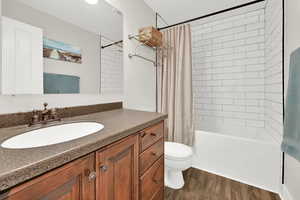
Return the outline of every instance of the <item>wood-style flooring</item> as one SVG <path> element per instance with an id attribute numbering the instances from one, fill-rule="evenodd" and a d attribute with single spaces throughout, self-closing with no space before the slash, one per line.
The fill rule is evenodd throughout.
<path id="1" fill-rule="evenodd" d="M 192 168 L 184 172 L 185 181 L 185 185 L 183 189 L 177 190 L 173 190 L 169 188 L 166 188 L 165 193 L 165 200 L 280 200 L 279 196 L 276 194 L 241 183 L 222 177 L 202 171 Z"/>

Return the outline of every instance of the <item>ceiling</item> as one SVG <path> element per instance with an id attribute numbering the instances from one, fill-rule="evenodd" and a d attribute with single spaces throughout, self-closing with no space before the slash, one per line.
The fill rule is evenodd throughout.
<path id="1" fill-rule="evenodd" d="M 165 20 L 169 25 L 175 24 L 183 21 L 198 17 L 218 11 L 253 1 L 254 0 L 144 0 L 154 11 L 159 13 Z"/>
<path id="2" fill-rule="evenodd" d="M 91 32 L 104 35 L 104 36 L 113 40 L 121 40 L 123 36 L 122 15 L 118 12 L 110 5 L 104 0 L 99 0 L 99 3 L 95 5 L 91 5 L 87 4 L 84 0 L 51 0 L 47 1 L 43 0 L 16 0 L 36 9 L 56 17 L 60 19 L 80 27 Z"/>

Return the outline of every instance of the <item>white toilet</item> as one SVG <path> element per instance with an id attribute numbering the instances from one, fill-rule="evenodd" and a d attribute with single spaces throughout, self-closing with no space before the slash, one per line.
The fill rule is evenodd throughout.
<path id="1" fill-rule="evenodd" d="M 179 189 L 183 187 L 184 185 L 183 171 L 191 167 L 192 165 L 192 159 L 193 153 L 192 148 L 186 145 L 177 143 L 169 142 L 165 142 L 165 186 L 166 186 L 173 189 Z"/>

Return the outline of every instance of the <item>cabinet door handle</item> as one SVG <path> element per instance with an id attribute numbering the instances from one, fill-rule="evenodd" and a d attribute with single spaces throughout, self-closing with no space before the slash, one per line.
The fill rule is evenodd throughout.
<path id="1" fill-rule="evenodd" d="M 89 181 L 92 181 L 96 179 L 97 175 L 95 171 L 93 171 L 89 173 L 88 177 Z"/>
<path id="2" fill-rule="evenodd" d="M 154 137 L 158 136 L 157 135 L 156 133 L 151 133 L 150 135 Z"/>
<path id="3" fill-rule="evenodd" d="M 100 170 L 104 172 L 106 172 L 108 170 L 108 166 L 104 165 L 102 165 L 101 167 L 100 165 Z"/>

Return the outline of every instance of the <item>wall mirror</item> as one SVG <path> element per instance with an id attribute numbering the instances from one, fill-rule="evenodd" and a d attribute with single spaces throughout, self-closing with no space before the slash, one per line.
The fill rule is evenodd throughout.
<path id="1" fill-rule="evenodd" d="M 109 44 L 122 40 L 123 34 L 123 24 L 122 14 L 104 0 L 53 0 L 49 1 L 33 0 L 2 0 L 2 61 L 0 77 L 0 94 L 5 95 L 32 94 L 81 94 L 118 93 L 122 91 L 122 45 L 119 43 L 110 46 Z"/>

